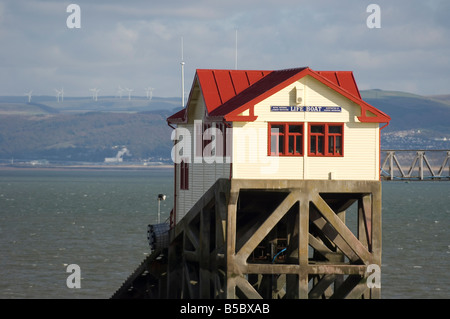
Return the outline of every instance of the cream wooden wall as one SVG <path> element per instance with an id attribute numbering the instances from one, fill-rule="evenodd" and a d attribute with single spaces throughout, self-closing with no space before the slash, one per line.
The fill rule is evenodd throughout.
<path id="1" fill-rule="evenodd" d="M 233 122 L 232 143 L 233 156 L 230 163 L 215 163 L 209 164 L 202 160 L 201 163 L 192 162 L 189 166 L 189 190 L 180 190 L 180 169 L 177 165 L 176 180 L 176 199 L 177 220 L 178 222 L 214 183 L 218 178 L 229 178 L 232 169 L 232 178 L 241 179 L 299 179 L 324 180 L 328 179 L 349 180 L 379 180 L 379 123 L 361 123 L 357 118 L 360 114 L 360 106 L 349 100 L 310 76 L 307 76 L 295 82 L 256 105 L 254 111 L 258 118 L 253 122 Z M 304 156 L 298 157 L 284 157 L 268 156 L 268 122 L 302 122 L 304 126 L 303 144 L 304 150 Z M 344 123 L 344 157 L 316 157 L 308 156 L 308 124 L 313 122 L 328 123 Z M 343 110 L 337 113 L 315 112 L 270 112 L 270 106 L 286 106 L 295 105 L 298 96 L 302 97 L 301 106 L 340 106 Z M 192 140 L 195 138 L 194 131 L 194 120 L 203 120 L 205 113 L 205 107 L 201 93 L 189 108 L 189 123 L 178 125 L 189 130 Z M 194 155 L 195 143 L 191 142 L 191 155 Z"/>
<path id="2" fill-rule="evenodd" d="M 196 120 L 202 121 L 205 110 L 205 106 L 202 98 L 198 98 L 189 108 L 188 123 L 178 125 L 179 128 L 184 128 L 188 130 L 191 139 L 190 148 L 191 163 L 189 163 L 189 186 L 187 190 L 180 190 L 180 166 L 176 165 L 176 179 L 175 183 L 176 191 L 176 221 L 178 222 L 192 207 L 215 182 L 219 178 L 230 178 L 230 163 L 224 161 L 220 163 L 216 161 L 212 163 L 207 163 L 201 158 L 195 158 L 195 145 L 194 141 L 195 137 L 194 122 Z"/>
<path id="3" fill-rule="evenodd" d="M 256 105 L 254 110 L 258 120 L 249 123 L 239 122 L 233 122 L 233 178 L 244 178 L 257 179 L 261 178 L 278 179 L 323 179 L 358 180 L 379 180 L 379 123 L 361 123 L 357 118 L 360 114 L 360 106 L 349 100 L 310 76 L 306 77 L 288 86 Z M 344 123 L 344 157 L 317 157 L 307 156 L 308 138 L 308 124 L 313 122 L 326 123 L 334 122 L 339 123 Z M 304 133 L 303 138 L 304 156 L 298 157 L 268 156 L 268 122 L 304 122 Z M 296 105 L 296 98 L 299 94 L 304 99 L 300 105 L 315 106 L 338 106 L 342 107 L 342 112 L 270 112 L 270 106 L 285 106 Z"/>

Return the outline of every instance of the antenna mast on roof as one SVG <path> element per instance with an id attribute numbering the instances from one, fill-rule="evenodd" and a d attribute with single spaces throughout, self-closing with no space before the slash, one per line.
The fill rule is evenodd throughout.
<path id="1" fill-rule="evenodd" d="M 237 54 L 238 48 L 238 30 L 236 27 L 235 32 L 235 70 L 239 69 L 238 68 L 238 52 Z"/>
<path id="2" fill-rule="evenodd" d="M 183 54 L 183 37 L 181 37 L 181 81 L 182 99 L 182 105 L 183 109 L 185 105 L 184 90 L 184 66 L 185 64 Z"/>

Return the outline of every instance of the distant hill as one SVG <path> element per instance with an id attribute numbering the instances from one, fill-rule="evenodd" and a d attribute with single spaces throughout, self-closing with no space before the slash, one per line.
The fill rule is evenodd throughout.
<path id="1" fill-rule="evenodd" d="M 131 113 L 93 112 L 74 114 L 29 115 L 6 115 L 0 116 L 0 159 L 45 159 L 49 161 L 76 161 L 103 162 L 106 157 L 114 157 L 124 145 L 132 155 L 123 159 L 125 160 L 153 159 L 157 161 L 170 161 L 170 152 L 172 143 L 170 139 L 171 129 L 165 121 L 166 117 L 173 113 L 171 109 L 149 112 Z"/>
<path id="2" fill-rule="evenodd" d="M 387 114 L 391 117 L 390 125 L 382 130 L 382 148 L 399 149 L 415 149 L 419 148 L 428 149 L 450 149 L 450 99 L 450 95 L 444 96 L 423 96 L 402 92 L 375 90 L 366 90 L 361 92 L 362 98 L 368 103 L 374 106 Z"/>
<path id="3" fill-rule="evenodd" d="M 143 112 L 161 110 L 170 110 L 180 106 L 181 102 L 181 98 L 163 98 L 155 97 L 150 100 L 145 97 L 135 96 L 129 100 L 128 97 L 99 96 L 96 102 L 90 97 L 64 97 L 63 101 L 57 99 L 53 96 L 33 96 L 29 104 L 27 96 L 0 96 L 0 115 L 11 115 L 15 114 L 26 115 L 65 113 L 72 113 L 70 114 L 100 111 L 105 112 Z"/>
<path id="4" fill-rule="evenodd" d="M 0 160 L 17 159 L 44 159 L 50 161 L 76 161 L 103 162 L 106 157 L 114 157 L 123 145 L 128 149 L 131 155 L 125 156 L 124 160 L 137 160 L 148 159 L 156 161 L 169 161 L 172 142 L 170 138 L 171 129 L 167 124 L 165 119 L 179 109 L 180 98 L 156 98 L 149 99 L 145 97 L 133 96 L 129 99 L 125 96 L 121 97 L 101 96 L 95 101 L 90 97 L 65 97 L 59 100 L 54 96 L 33 96 L 29 103 L 28 96 L 0 96 Z"/>
<path id="5" fill-rule="evenodd" d="M 130 100 L 125 97 L 100 97 L 94 102 L 91 97 L 79 98 L 65 97 L 63 102 L 58 102 L 54 96 L 34 96 L 30 104 L 27 97 L 0 97 L 0 160 L 21 159 L 35 160 L 40 159 L 51 161 L 76 161 L 103 162 L 106 157 L 114 157 L 122 147 L 126 147 L 131 154 L 124 157 L 124 161 L 148 159 L 156 161 L 164 160 L 169 162 L 172 145 L 170 138 L 172 129 L 166 124 L 166 118 L 180 109 L 180 98 L 154 98 L 150 101 L 144 97 L 134 97 Z M 360 92 L 365 101 L 386 113 L 392 118 L 390 125 L 382 130 L 381 143 L 382 149 L 450 149 L 450 95 L 428 97 L 402 92 L 374 90 L 365 90 Z"/>
<path id="6" fill-rule="evenodd" d="M 450 105 L 450 94 L 446 95 L 438 95 L 430 96 L 428 97 L 434 100 L 437 100 Z"/>

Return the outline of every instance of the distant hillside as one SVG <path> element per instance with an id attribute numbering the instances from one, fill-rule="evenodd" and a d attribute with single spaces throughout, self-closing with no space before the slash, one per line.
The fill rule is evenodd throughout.
<path id="1" fill-rule="evenodd" d="M 417 148 L 432 149 L 450 149 L 450 105 L 449 101 L 445 96 L 437 97 L 428 97 L 402 92 L 375 90 L 361 91 L 362 98 L 368 103 L 376 107 L 390 116 L 391 120 L 390 125 L 382 131 L 382 148 L 401 149 L 413 149 Z"/>
<path id="2" fill-rule="evenodd" d="M 65 113 L 72 113 L 70 114 L 100 111 L 103 112 L 133 112 L 131 113 L 161 110 L 170 110 L 174 108 L 179 107 L 181 103 L 179 98 L 163 98 L 155 97 L 150 100 L 145 97 L 133 96 L 130 100 L 126 97 L 99 96 L 96 102 L 90 97 L 64 97 L 64 100 L 58 100 L 53 96 L 33 96 L 29 104 L 27 96 L 0 96 L 0 115 L 13 114 L 27 115 Z"/>
<path id="3" fill-rule="evenodd" d="M 170 139 L 171 129 L 166 122 L 166 118 L 180 108 L 180 98 L 161 98 L 155 97 L 151 99 L 145 97 L 133 96 L 129 100 L 128 96 L 119 97 L 101 96 L 95 101 L 90 97 L 65 97 L 59 100 L 53 96 L 33 96 L 29 103 L 28 96 L 0 96 L 0 159 L 6 160 L 12 158 L 29 160 L 34 159 L 43 159 L 51 161 L 76 161 L 103 162 L 106 157 L 114 157 L 123 146 L 127 147 L 131 155 L 124 156 L 124 160 L 135 160 L 150 159 L 156 161 L 164 160 L 169 161 L 172 143 Z"/>
<path id="4" fill-rule="evenodd" d="M 135 113 L 115 113 L 91 112 L 79 114 L 59 114 L 30 116 L 18 115 L 6 115 L 0 117 L 0 159 L 45 159 L 51 161 L 78 161 L 103 162 L 106 157 L 114 157 L 123 145 L 127 148 L 132 155 L 123 160 L 135 160 L 152 158 L 170 160 L 171 142 L 170 138 L 171 130 L 165 120 L 173 111 L 166 111 Z"/>
<path id="5" fill-rule="evenodd" d="M 429 96 L 429 98 L 440 101 L 444 103 L 446 103 L 450 105 L 450 94 L 446 95 L 439 95 Z"/>
<path id="6" fill-rule="evenodd" d="M 131 155 L 124 157 L 124 161 L 147 159 L 159 160 L 163 158 L 169 162 L 172 145 L 170 138 L 172 129 L 166 124 L 166 118 L 180 108 L 180 98 L 155 98 L 151 100 L 135 97 L 131 99 L 114 97 L 102 97 L 95 101 L 90 98 L 64 98 L 63 102 L 58 102 L 55 97 L 33 97 L 30 104 L 27 97 L 20 97 L 0 97 L 0 160 L 21 159 L 45 159 L 49 161 L 76 161 L 103 162 L 106 157 L 114 157 L 123 146 L 127 147 Z M 360 91 L 365 101 L 386 113 L 392 118 L 390 125 L 382 130 L 381 143 L 382 149 L 450 149 L 450 95 L 427 97 L 408 93 L 376 90 Z"/>

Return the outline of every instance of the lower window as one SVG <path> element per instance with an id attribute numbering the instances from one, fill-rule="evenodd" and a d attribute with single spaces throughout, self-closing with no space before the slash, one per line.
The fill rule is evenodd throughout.
<path id="1" fill-rule="evenodd" d="M 309 123 L 309 141 L 308 156 L 343 156 L 343 123 Z"/>
<path id="2" fill-rule="evenodd" d="M 270 156 L 303 156 L 303 123 L 269 123 L 269 140 L 268 142 L 269 148 L 268 152 Z"/>

